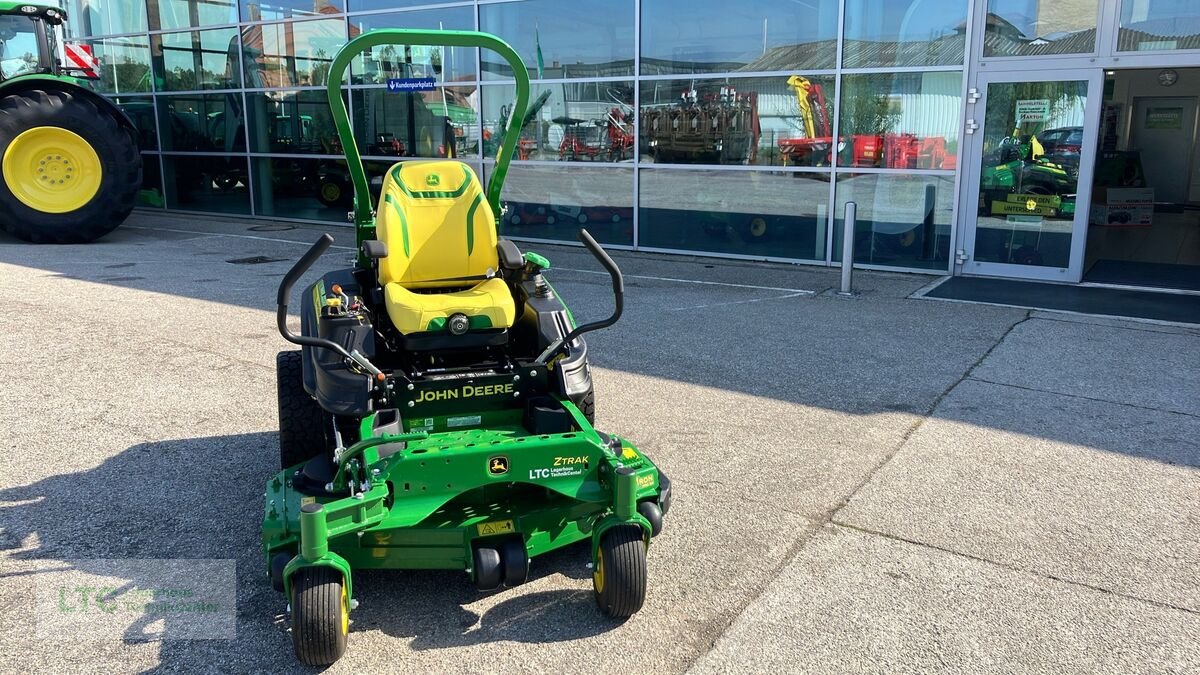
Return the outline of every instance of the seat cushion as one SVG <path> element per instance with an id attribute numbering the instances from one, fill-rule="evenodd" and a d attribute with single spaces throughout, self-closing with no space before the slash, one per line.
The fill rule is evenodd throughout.
<path id="1" fill-rule="evenodd" d="M 403 334 L 444 331 L 449 316 L 460 312 L 468 317 L 471 329 L 508 328 L 514 324 L 516 312 L 515 303 L 511 292 L 503 280 L 493 277 L 467 290 L 445 293 L 416 293 L 397 283 L 387 283 L 384 287 L 386 309 L 393 324 Z"/>

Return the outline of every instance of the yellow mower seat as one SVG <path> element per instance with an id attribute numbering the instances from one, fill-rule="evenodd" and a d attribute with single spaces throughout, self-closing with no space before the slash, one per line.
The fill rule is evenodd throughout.
<path id="1" fill-rule="evenodd" d="M 458 313 L 467 315 L 471 329 L 510 328 L 515 320 L 515 302 L 506 282 L 494 276 L 499 266 L 495 217 L 476 175 L 469 166 L 454 160 L 397 163 L 386 174 L 376 217 L 376 238 L 386 243 L 388 255 L 378 260 L 379 281 L 384 290 L 386 310 L 394 326 L 403 334 L 445 330 L 448 317 Z"/>

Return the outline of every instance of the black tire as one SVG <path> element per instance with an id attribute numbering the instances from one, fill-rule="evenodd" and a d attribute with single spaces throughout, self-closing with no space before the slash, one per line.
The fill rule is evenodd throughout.
<path id="1" fill-rule="evenodd" d="M 503 568 L 499 551 L 495 547 L 479 545 L 474 548 L 473 555 L 475 586 L 482 591 L 493 590 L 499 586 L 503 578 Z"/>
<path id="2" fill-rule="evenodd" d="M 577 406 L 590 425 L 595 426 L 595 394 L 594 389 L 589 389 L 580 401 L 578 406 Z"/>
<path id="3" fill-rule="evenodd" d="M 643 537 L 643 529 L 634 525 L 623 525 L 607 530 L 601 539 L 593 579 L 594 596 L 600 609 L 609 616 L 615 618 L 629 618 L 643 606 L 647 587 L 646 547 Z"/>
<path id="4" fill-rule="evenodd" d="M 327 448 L 325 429 L 327 415 L 303 387 L 302 351 L 284 351 L 278 353 L 276 358 L 280 459 L 281 470 L 291 467 L 323 454 Z"/>
<path id="5" fill-rule="evenodd" d="M 529 560 L 523 538 L 518 536 L 507 539 L 497 548 L 502 560 L 501 565 L 503 569 L 504 584 L 508 587 L 514 587 L 524 583 L 528 580 L 529 566 Z"/>
<path id="6" fill-rule="evenodd" d="M 0 150 L 0 156 L 8 149 L 8 143 L 19 134 L 36 127 L 60 127 L 73 132 L 86 140 L 99 157 L 102 168 L 102 177 L 96 194 L 79 209 L 63 213 L 48 213 L 29 207 L 15 196 L 4 181 L 0 180 L 0 226 L 11 235 L 33 243 L 75 244 L 93 241 L 116 229 L 130 214 L 142 182 L 142 161 L 134 131 L 122 123 L 119 111 L 108 103 L 98 103 L 85 95 L 78 95 L 68 89 L 32 89 L 0 97 L 0 138 L 6 139 Z"/>
<path id="7" fill-rule="evenodd" d="M 349 607 L 343 591 L 343 579 L 337 571 L 327 567 L 308 567 L 296 572 L 292 581 L 291 620 L 293 644 L 297 658 L 306 665 L 321 666 L 332 664 L 344 654 L 347 644 Z"/>

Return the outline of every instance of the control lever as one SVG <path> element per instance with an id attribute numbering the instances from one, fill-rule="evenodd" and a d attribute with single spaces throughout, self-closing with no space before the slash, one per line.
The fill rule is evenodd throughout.
<path id="1" fill-rule="evenodd" d="M 614 296 L 614 310 L 611 316 L 602 320 L 578 326 L 566 335 L 552 342 L 535 362 L 543 365 L 582 334 L 608 327 L 616 323 L 623 313 L 623 296 L 624 290 L 623 277 L 617 265 L 611 258 L 586 230 L 581 228 L 578 233 L 578 239 L 605 268 L 611 277 Z"/>
<path id="2" fill-rule="evenodd" d="M 295 283 L 328 249 L 334 241 L 333 237 L 327 233 L 322 235 L 285 275 L 278 290 L 277 299 L 277 326 L 282 337 L 293 344 L 328 349 L 338 354 L 377 381 L 386 379 L 384 374 L 377 368 L 362 354 L 356 350 L 348 351 L 338 343 L 323 338 L 293 334 L 287 325 L 288 309 L 288 300 Z"/>

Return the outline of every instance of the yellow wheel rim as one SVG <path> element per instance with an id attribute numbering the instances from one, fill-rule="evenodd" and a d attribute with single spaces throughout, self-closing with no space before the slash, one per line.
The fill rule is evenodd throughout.
<path id="1" fill-rule="evenodd" d="M 341 189 L 339 185 L 333 182 L 322 185 L 321 190 L 322 195 L 328 202 L 335 202 L 341 198 Z"/>
<path id="2" fill-rule="evenodd" d="M 16 198 L 31 209 L 46 213 L 66 213 L 80 209 L 93 199 L 100 187 L 103 171 L 99 156 L 84 138 L 66 129 L 46 126 L 28 129 L 14 138 L 3 155 L 2 168 L 5 183 Z"/>
<path id="3" fill-rule="evenodd" d="M 761 218 L 755 218 L 751 220 L 750 229 L 751 236 L 758 237 L 764 236 L 767 230 L 767 224 L 765 220 Z"/>
<path id="4" fill-rule="evenodd" d="M 597 561 L 593 577 L 595 589 L 597 593 L 603 592 L 605 580 L 604 575 L 604 563 L 602 550 L 597 552 Z"/>
<path id="5" fill-rule="evenodd" d="M 349 600 L 348 598 L 345 584 L 343 584 L 341 590 L 341 620 L 340 624 L 342 635 L 348 635 L 349 616 Z"/>

